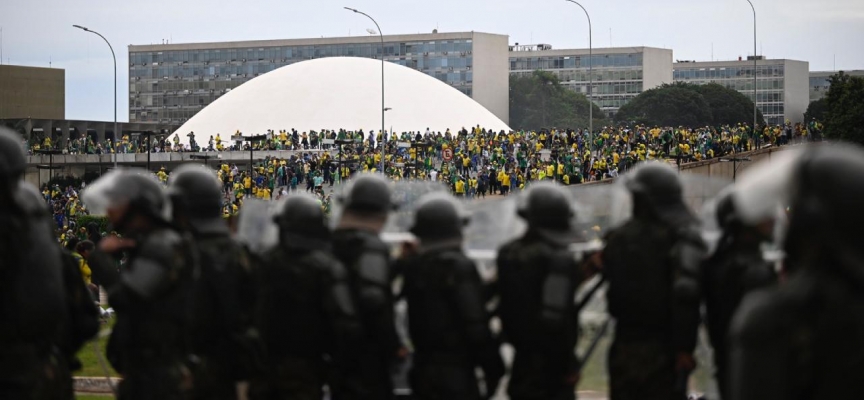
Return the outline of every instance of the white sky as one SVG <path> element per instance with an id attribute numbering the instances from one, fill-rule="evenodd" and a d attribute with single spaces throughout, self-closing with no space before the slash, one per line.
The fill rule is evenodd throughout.
<path id="1" fill-rule="evenodd" d="M 113 120 L 113 68 L 109 50 L 98 36 L 72 28 L 75 23 L 100 32 L 111 41 L 118 58 L 118 120 L 127 121 L 127 44 L 157 44 L 169 38 L 173 43 L 344 36 L 365 34 L 372 22 L 341 7 L 354 7 L 375 17 L 385 34 L 428 33 L 437 27 L 441 31 L 477 31 L 510 35 L 510 44 L 550 43 L 555 49 L 588 47 L 586 18 L 579 7 L 561 0 L 240 0 L 224 1 L 156 0 L 140 1 L 112 0 L 0 0 L 0 27 L 3 33 L 3 63 L 48 67 L 49 59 L 54 67 L 66 69 L 66 119 Z M 595 47 L 622 46 L 654 46 L 674 49 L 674 60 L 711 60 L 724 60 L 752 54 L 752 13 L 746 0 L 583 0 L 582 4 L 591 13 Z M 785 58 L 809 61 L 811 70 L 830 70 L 837 69 L 864 69 L 864 0 L 753 0 L 757 12 L 759 53 L 771 58 Z"/>

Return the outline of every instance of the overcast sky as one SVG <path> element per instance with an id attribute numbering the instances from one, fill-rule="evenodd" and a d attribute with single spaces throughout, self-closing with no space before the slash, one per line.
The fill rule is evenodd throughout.
<path id="1" fill-rule="evenodd" d="M 427 33 L 438 27 L 439 31 L 477 31 L 510 35 L 510 44 L 550 43 L 555 49 L 588 47 L 586 18 L 576 5 L 560 0 L 240 0 L 227 1 L 153 0 L 148 1 L 106 0 L 0 0 L 0 21 L 3 63 L 40 66 L 66 69 L 66 119 L 113 120 L 113 68 L 109 50 L 98 36 L 72 28 L 75 23 L 100 32 L 113 44 L 118 60 L 118 120 L 127 121 L 127 44 L 157 44 L 168 38 L 174 43 L 345 36 L 364 34 L 372 22 L 341 8 L 352 6 L 375 17 L 386 34 Z M 692 60 L 726 60 L 752 54 L 752 13 L 746 0 L 585 0 L 581 2 L 592 16 L 595 47 L 622 46 L 654 46 L 674 49 L 674 59 Z M 837 69 L 864 69 L 864 0 L 753 0 L 757 12 L 759 53 L 769 58 L 785 58 L 809 61 L 811 70 L 830 70 Z"/>

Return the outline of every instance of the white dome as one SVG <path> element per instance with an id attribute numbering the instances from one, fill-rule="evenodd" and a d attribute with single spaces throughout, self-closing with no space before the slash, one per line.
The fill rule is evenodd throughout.
<path id="1" fill-rule="evenodd" d="M 230 91 L 199 112 L 176 131 L 183 141 L 192 130 L 199 145 L 206 146 L 210 137 L 220 133 L 224 141 L 239 130 L 245 135 L 266 133 L 269 128 L 275 131 L 295 129 L 299 132 L 343 129 L 356 131 L 362 129 L 367 133 L 381 130 L 381 61 L 372 59 L 355 57 L 330 57 L 300 62 L 283 67 L 255 78 Z M 410 131 L 445 131 L 449 128 L 454 133 L 464 127 L 469 128 L 476 126 L 497 131 L 510 129 L 506 124 L 481 105 L 449 85 L 419 71 L 393 63 L 385 62 L 385 107 L 393 109 L 386 112 L 384 129 L 398 133 Z"/>

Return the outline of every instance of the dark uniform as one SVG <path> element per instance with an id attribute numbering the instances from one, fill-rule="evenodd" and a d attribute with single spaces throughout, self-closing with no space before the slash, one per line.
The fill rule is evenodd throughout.
<path id="1" fill-rule="evenodd" d="M 755 227 L 744 224 L 737 215 L 731 197 L 727 195 L 719 199 L 716 215 L 722 234 L 718 247 L 711 257 L 703 263 L 702 285 L 705 304 L 706 324 L 712 346 L 718 386 L 722 398 L 728 398 L 728 337 L 731 321 L 742 300 L 747 293 L 776 283 L 777 278 L 772 265 L 764 260 L 760 245 L 767 239 L 766 232 L 761 232 Z"/>
<path id="2" fill-rule="evenodd" d="M 119 170 L 93 183 L 82 195 L 85 204 L 98 198 L 107 199 L 109 208 L 120 206 L 116 211 L 107 213 L 114 227 L 128 239 L 135 241 L 123 249 L 127 255 L 127 261 L 118 276 L 112 255 L 103 250 L 111 241 L 102 240 L 99 247 L 91 256 L 90 264 L 95 277 L 106 286 L 110 303 L 116 312 L 117 318 L 107 349 L 108 358 L 112 365 L 124 378 L 119 387 L 119 399 L 188 399 L 192 383 L 191 375 L 185 364 L 188 353 L 186 337 L 188 300 L 195 263 L 189 249 L 190 244 L 176 231 L 170 228 L 162 215 L 166 201 L 161 185 L 147 172 L 132 170 Z M 101 193 L 90 193 L 90 189 Z"/>
<path id="3" fill-rule="evenodd" d="M 752 178 L 745 177 L 739 182 L 749 188 L 736 206 L 746 210 L 758 209 L 760 205 L 774 201 L 792 208 L 784 244 L 787 280 L 777 288 L 753 293 L 744 299 L 732 324 L 731 378 L 731 398 L 738 400 L 809 399 L 849 399 L 861 397 L 861 378 L 864 374 L 864 270 L 860 231 L 864 220 L 860 205 L 864 202 L 864 150 L 846 144 L 842 147 L 826 145 L 804 149 L 787 163 L 775 159 L 764 174 L 753 173 Z"/>
<path id="4" fill-rule="evenodd" d="M 35 188 L 20 181 L 25 167 L 25 158 L 19 135 L 5 129 L 0 129 L 0 207 L 3 211 L 0 220 L 3 227 L 0 231 L 0 247 L 3 253 L 0 262 L 0 399 L 72 399 L 68 367 L 58 346 L 58 341 L 68 317 L 60 247 L 52 237 L 52 229 L 48 211 Z"/>
<path id="5" fill-rule="evenodd" d="M 330 384 L 331 389 L 338 388 L 344 376 L 347 353 L 357 346 L 361 336 L 360 323 L 347 281 L 348 277 L 344 266 L 330 254 L 329 234 L 320 205 L 314 197 L 304 194 L 296 194 L 286 199 L 277 218 L 280 229 L 280 244 L 268 253 L 260 272 L 261 292 L 256 314 L 256 324 L 267 347 L 267 369 L 263 379 L 252 380 L 252 399 L 318 400 L 322 398 L 324 384 Z"/>
<path id="6" fill-rule="evenodd" d="M 525 235 L 501 248 L 497 259 L 500 296 L 500 314 L 505 340 L 513 345 L 515 353 L 507 394 L 514 400 L 531 399 L 574 399 L 580 364 L 574 354 L 579 331 L 577 307 L 574 303 L 576 289 L 586 278 L 567 246 L 578 239 L 571 229 L 570 218 L 574 215 L 565 191 L 553 183 L 539 183 L 532 186 L 525 195 L 526 199 L 519 211 L 520 216 L 528 222 L 528 230 Z"/>
<path id="7" fill-rule="evenodd" d="M 674 170 L 666 164 L 650 163 L 637 168 L 626 177 L 624 183 L 633 197 L 633 218 L 609 234 L 603 254 L 604 274 L 609 283 L 607 301 L 609 313 L 616 321 L 614 341 L 609 352 L 610 398 L 614 400 L 633 399 L 686 399 L 687 377 L 694 366 L 692 355 L 695 348 L 699 317 L 698 271 L 704 249 L 693 217 L 683 203 L 681 185 Z"/>
<path id="8" fill-rule="evenodd" d="M 251 324 L 255 292 L 252 280 L 252 261 L 242 246 L 230 237 L 229 227 L 221 216 L 221 186 L 213 172 L 199 165 L 185 165 L 172 173 L 169 190 L 175 224 L 193 236 L 197 268 L 189 308 L 190 315 L 188 332 L 190 352 L 194 355 L 190 361 L 194 378 L 194 399 L 237 399 L 237 383 L 248 379 L 262 368 L 260 364 L 263 351 Z"/>
<path id="9" fill-rule="evenodd" d="M 364 175 L 354 179 L 346 197 L 340 200 L 345 203 L 345 209 L 338 227 L 333 234 L 333 253 L 346 266 L 350 288 L 357 305 L 363 329 L 362 343 L 352 350 L 347 367 L 339 382 L 334 382 L 334 399 L 387 399 L 393 397 L 393 386 L 391 376 L 391 368 L 396 360 L 401 344 L 395 328 L 394 317 L 392 283 L 393 276 L 388 246 L 377 236 L 391 208 L 391 193 L 387 181 L 376 175 Z"/>
<path id="10" fill-rule="evenodd" d="M 475 265 L 461 250 L 462 228 L 467 219 L 460 214 L 458 203 L 447 195 L 431 194 L 422 198 L 412 231 L 420 240 L 419 253 L 403 260 L 399 269 L 404 275 L 404 292 L 408 305 L 409 332 L 414 346 L 414 355 L 410 378 L 413 397 L 417 399 L 435 399 L 472 400 L 481 398 L 474 367 L 480 367 L 484 373 L 484 398 L 490 398 L 496 391 L 504 370 L 498 344 L 488 327 L 489 316 L 485 308 L 483 285 Z"/>

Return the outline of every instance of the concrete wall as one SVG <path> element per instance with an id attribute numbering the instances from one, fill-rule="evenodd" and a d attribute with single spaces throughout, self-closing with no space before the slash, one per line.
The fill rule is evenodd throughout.
<path id="1" fill-rule="evenodd" d="M 473 99 L 486 108 L 509 126 L 509 52 L 508 45 L 509 37 L 505 35 L 496 35 L 480 33 L 473 33 Z"/>
<path id="2" fill-rule="evenodd" d="M 651 48 L 647 47 L 643 49 L 643 91 L 658 87 L 663 84 L 671 84 L 673 81 L 673 51 L 669 49 Z"/>
<path id="3" fill-rule="evenodd" d="M 87 172 L 104 172 L 114 167 L 114 155 L 107 154 L 99 155 L 54 155 L 53 159 L 47 155 L 35 155 L 27 157 L 27 169 L 25 173 L 25 179 L 34 185 L 48 182 L 49 175 L 58 176 L 70 176 L 81 177 Z M 156 171 L 163 166 L 170 170 L 186 163 L 195 163 L 204 164 L 204 160 L 192 159 L 193 155 L 207 155 L 211 157 L 206 163 L 211 166 L 215 166 L 223 162 L 230 164 L 236 164 L 241 170 L 249 167 L 250 151 L 234 151 L 215 153 L 178 153 L 174 152 L 166 153 L 150 153 L 150 169 Z M 116 154 L 117 166 L 146 168 L 148 160 L 148 154 Z M 300 156 L 304 153 L 316 153 L 320 150 L 294 151 L 255 151 L 252 156 L 255 163 L 267 157 L 288 159 L 293 155 Z M 38 169 L 37 165 L 52 165 L 61 167 L 51 173 L 46 169 Z M 332 153 L 334 159 L 338 159 L 338 154 Z"/>
<path id="4" fill-rule="evenodd" d="M 0 119 L 19 118 L 59 119 L 65 118 L 65 70 L 61 69 L 32 67 L 8 65 L 0 65 Z"/>
<path id="5" fill-rule="evenodd" d="M 785 60 L 785 67 L 784 98 L 784 110 L 786 118 L 793 123 L 803 122 L 803 114 L 805 113 L 810 101 L 809 84 L 809 62 L 803 61 Z"/>

